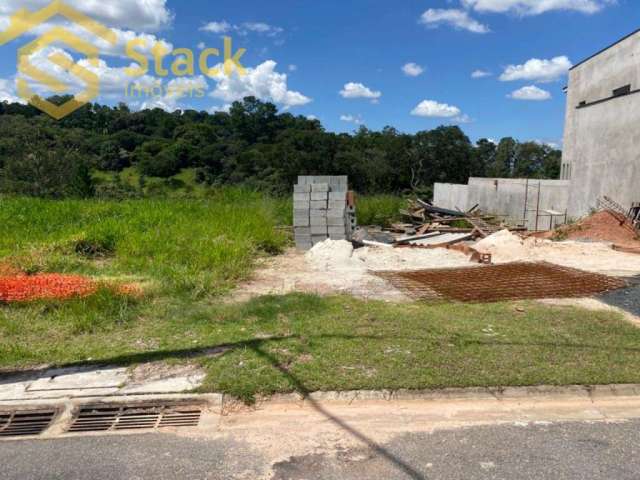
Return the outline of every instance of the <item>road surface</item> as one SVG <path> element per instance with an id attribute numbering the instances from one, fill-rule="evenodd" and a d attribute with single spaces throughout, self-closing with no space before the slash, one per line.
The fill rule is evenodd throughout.
<path id="1" fill-rule="evenodd" d="M 453 428 L 433 431 L 395 434 L 383 442 L 367 445 L 340 445 L 337 437 L 334 451 L 317 452 L 312 448 L 305 452 L 296 447 L 294 456 L 289 456 L 287 440 L 266 442 L 246 441 L 241 433 L 232 431 L 208 436 L 196 436 L 154 433 L 141 435 L 100 436 L 0 443 L 1 478 L 7 480 L 45 479 L 49 480 L 144 479 L 162 480 L 247 479 L 305 480 L 422 479 L 531 479 L 542 480 L 585 479 L 620 480 L 640 478 L 640 420 L 615 422 L 589 421 L 566 423 L 537 422 Z"/>

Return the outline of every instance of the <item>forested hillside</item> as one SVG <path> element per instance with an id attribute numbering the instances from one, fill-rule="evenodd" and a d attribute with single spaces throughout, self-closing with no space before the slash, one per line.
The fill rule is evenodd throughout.
<path id="1" fill-rule="evenodd" d="M 169 113 L 160 109 L 132 112 L 123 104 L 116 107 L 89 104 L 58 122 L 28 105 L 0 103 L 0 192 L 48 197 L 133 196 L 149 193 L 148 181 L 160 177 L 168 186 L 182 182 L 176 178 L 184 168 L 194 172 L 193 182 L 203 186 L 242 185 L 276 194 L 286 194 L 299 174 L 348 174 L 354 189 L 362 193 L 396 193 L 417 191 L 428 195 L 434 182 L 466 183 L 468 176 L 558 178 L 561 152 L 535 142 L 519 143 L 511 138 L 502 139 L 498 145 L 484 139 L 474 145 L 458 126 L 444 126 L 410 135 L 388 127 L 377 133 L 364 127 L 352 135 L 327 132 L 319 121 L 278 111 L 275 105 L 249 97 L 242 102 L 235 102 L 230 111 L 213 113 L 190 111 Z M 122 182 L 120 172 L 135 172 L 135 185 Z"/>

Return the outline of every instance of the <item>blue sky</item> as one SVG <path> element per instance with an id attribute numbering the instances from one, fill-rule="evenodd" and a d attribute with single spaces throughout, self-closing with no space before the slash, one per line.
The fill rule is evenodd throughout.
<path id="1" fill-rule="evenodd" d="M 631 0 L 492 0 L 361 0 L 312 2 L 301 0 L 285 0 L 228 2 L 156 0 L 105 0 L 99 3 L 68 0 L 70 4 L 126 35 L 149 35 L 175 48 L 191 48 L 198 54 L 201 46 L 221 48 L 223 34 L 233 38 L 234 46 L 248 49 L 241 62 L 250 70 L 246 78 L 231 80 L 189 78 L 207 91 L 202 98 L 171 98 L 146 100 L 146 106 L 155 105 L 169 109 L 190 107 L 205 110 L 223 108 L 239 95 L 250 92 L 296 114 L 318 117 L 329 131 L 352 131 L 361 123 L 374 130 L 389 125 L 407 133 L 447 124 L 459 124 L 474 141 L 483 137 L 498 139 L 504 136 L 558 143 L 562 139 L 567 68 L 640 27 L 640 12 Z M 109 104 L 125 100 L 122 88 L 115 87 L 129 61 L 120 50 L 104 54 L 101 73 L 105 84 L 100 100 Z M 20 38 L 0 47 L 0 100 L 15 97 L 16 49 L 30 39 Z M 0 8 L 0 29 L 7 28 L 9 15 L 17 8 L 26 7 L 33 11 L 47 4 L 42 0 L 5 0 Z M 145 100 L 127 99 L 135 109 L 144 106 Z M 486 72 L 486 77 L 472 78 L 473 71 Z"/>

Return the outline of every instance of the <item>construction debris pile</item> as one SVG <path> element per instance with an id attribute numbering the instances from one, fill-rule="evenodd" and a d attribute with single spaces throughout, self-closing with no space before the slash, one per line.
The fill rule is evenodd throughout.
<path id="1" fill-rule="evenodd" d="M 403 302 L 410 298 L 444 298 L 465 301 L 487 301 L 592 295 L 631 285 L 640 274 L 640 255 L 611 247 L 624 241 L 640 243 L 626 216 L 623 225 L 619 216 L 606 209 L 576 224 L 543 234 L 508 225 L 498 217 L 481 213 L 477 207 L 465 212 L 445 209 L 421 200 L 412 200 L 401 212 L 407 220 L 387 228 L 376 226 L 357 227 L 349 237 L 350 219 L 355 212 L 343 183 L 332 183 L 330 177 L 301 177 L 295 192 L 295 230 L 298 247 L 306 254 L 292 251 L 275 258 L 240 290 L 243 298 L 267 294 L 282 294 L 298 291 L 320 294 L 346 293 L 361 298 Z M 346 230 L 333 233 L 329 226 L 342 227 Z M 345 210 L 332 202 L 341 201 L 344 196 Z M 331 192 L 341 195 L 339 201 L 331 197 Z M 606 231 L 608 235 L 595 235 L 597 231 Z"/>
<path id="2" fill-rule="evenodd" d="M 359 228 L 353 233 L 352 240 L 357 244 L 368 246 L 383 246 L 401 248 L 414 248 L 429 249 L 446 248 L 459 251 L 471 257 L 471 261 L 486 264 L 491 263 L 491 254 L 479 252 L 472 247 L 472 243 L 476 240 L 486 238 L 502 230 L 513 231 L 521 231 L 525 229 L 518 227 L 511 227 L 497 221 L 494 216 L 481 214 L 477 206 L 467 212 L 458 211 L 441 208 L 419 199 L 408 201 L 408 209 L 399 211 L 407 219 L 407 223 L 394 223 L 391 228 L 382 230 L 374 228 Z"/>

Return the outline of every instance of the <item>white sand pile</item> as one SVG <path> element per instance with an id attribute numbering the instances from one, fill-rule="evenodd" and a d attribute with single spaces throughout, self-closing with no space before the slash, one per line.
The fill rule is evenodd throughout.
<path id="1" fill-rule="evenodd" d="M 640 255 L 613 251 L 609 243 L 593 242 L 578 242 L 574 241 L 558 242 L 534 238 L 523 239 L 507 230 L 503 230 L 476 243 L 473 247 L 481 253 L 491 253 L 494 263 L 505 263 L 519 261 L 544 261 L 568 267 L 599 273 L 617 276 L 634 276 L 640 274 Z"/>
<path id="2" fill-rule="evenodd" d="M 492 254 L 494 262 L 501 263 L 528 260 L 530 255 L 529 250 L 525 247 L 524 240 L 518 236 L 505 229 L 494 234 L 476 243 L 473 247 L 481 253 L 488 253 Z"/>
<path id="3" fill-rule="evenodd" d="M 317 244 L 305 254 L 306 261 L 315 269 L 321 271 L 351 271 L 355 270 L 360 273 L 364 273 L 365 267 L 353 258 L 354 249 L 352 243 L 344 240 L 335 241 L 330 239 Z"/>
<path id="4" fill-rule="evenodd" d="M 466 255 L 457 251 L 442 249 L 421 249 L 378 247 L 367 247 L 355 250 L 350 242 L 328 240 L 314 246 L 306 255 L 307 262 L 316 269 L 321 271 L 346 272 L 357 272 L 361 274 L 367 271 L 393 270 L 397 271 L 406 270 L 473 266 Z"/>

